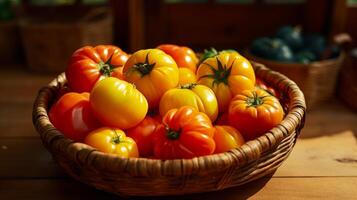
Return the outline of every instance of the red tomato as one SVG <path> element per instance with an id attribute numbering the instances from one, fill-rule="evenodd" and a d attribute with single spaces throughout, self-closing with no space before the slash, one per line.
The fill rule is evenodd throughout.
<path id="1" fill-rule="evenodd" d="M 256 80 L 256 87 L 257 87 L 266 91 L 270 94 L 278 98 L 279 98 L 279 93 L 273 88 L 269 86 L 262 80 L 258 78 Z"/>
<path id="2" fill-rule="evenodd" d="M 54 126 L 66 136 L 71 139 L 77 141 L 82 141 L 87 134 L 91 131 L 99 127 L 100 125 L 97 120 L 93 114 L 90 104 L 89 99 L 89 93 L 82 93 L 82 94 L 70 92 L 65 94 L 54 104 L 50 110 L 49 115 L 50 119 Z"/>
<path id="3" fill-rule="evenodd" d="M 127 136 L 133 138 L 136 143 L 138 147 L 140 156 L 143 157 L 148 157 L 153 155 L 153 136 L 156 128 L 159 123 L 157 120 L 149 116 L 148 116 L 136 126 L 133 128 L 127 130 Z"/>
<path id="4" fill-rule="evenodd" d="M 66 76 L 69 86 L 76 92 L 90 92 L 94 85 L 97 81 L 110 76 L 116 77 L 120 79 L 123 79 L 122 67 L 128 59 L 128 55 L 119 48 L 115 46 L 111 45 L 101 45 L 94 47 L 90 46 L 86 46 L 75 51 L 72 56 L 66 71 Z"/>
<path id="5" fill-rule="evenodd" d="M 208 116 L 204 113 L 200 112 L 193 108 L 188 106 L 185 106 L 178 109 L 173 109 L 167 112 L 163 118 L 162 123 L 157 128 L 155 132 L 154 147 L 154 154 L 156 158 L 163 159 L 172 159 L 191 158 L 199 156 L 208 155 L 213 153 L 215 149 L 215 143 L 213 139 L 213 135 L 215 130 Z"/>
<path id="6" fill-rule="evenodd" d="M 194 51 L 188 47 L 175 45 L 171 44 L 161 44 L 163 45 L 159 45 L 157 48 L 163 51 L 174 59 L 177 64 L 179 68 L 187 68 L 191 70 L 195 73 L 197 68 L 198 61 L 199 61 Z"/>

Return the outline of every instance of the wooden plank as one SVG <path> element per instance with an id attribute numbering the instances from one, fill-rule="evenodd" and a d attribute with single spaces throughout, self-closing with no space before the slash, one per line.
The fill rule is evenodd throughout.
<path id="1" fill-rule="evenodd" d="M 355 137 L 352 131 L 344 131 L 346 132 L 337 133 L 333 135 L 317 137 L 318 138 L 307 138 L 298 140 L 298 141 L 292 152 L 286 161 L 276 172 L 273 176 L 280 177 L 302 177 L 309 176 L 314 177 L 319 176 L 323 177 L 334 176 L 353 176 L 357 177 L 357 137 Z"/>
<path id="2" fill-rule="evenodd" d="M 357 183 L 357 177 L 349 178 L 321 178 L 264 178 L 248 184 L 244 186 L 227 189 L 222 191 L 199 194 L 181 196 L 177 197 L 170 197 L 170 199 L 184 200 L 217 199 L 275 199 L 273 200 L 285 199 L 355 199 L 357 192 L 354 187 Z M 37 179 L 33 180 L 0 180 L 0 191 L 2 199 L 63 199 L 72 200 L 85 199 L 89 200 L 94 199 L 122 199 L 113 195 L 93 189 L 85 185 L 70 179 L 56 180 L 48 180 Z M 164 197 L 156 198 L 149 199 L 168 199 Z M 143 199 L 141 198 L 132 198 L 135 199 Z"/>
<path id="3" fill-rule="evenodd" d="M 6 139 L 0 138 L 0 179 L 7 178 L 51 178 L 68 177 L 59 168 L 48 151 L 44 148 L 40 139 L 38 138 L 14 139 Z"/>

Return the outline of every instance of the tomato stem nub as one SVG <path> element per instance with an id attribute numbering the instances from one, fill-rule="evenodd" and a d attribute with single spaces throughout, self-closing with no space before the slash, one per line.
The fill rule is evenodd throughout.
<path id="1" fill-rule="evenodd" d="M 197 83 L 189 83 L 187 84 L 182 85 L 181 84 L 180 89 L 190 89 L 190 90 L 196 87 L 194 86 L 197 86 Z"/>
<path id="2" fill-rule="evenodd" d="M 154 63 L 150 64 L 149 61 L 149 54 L 150 53 L 146 54 L 145 62 L 143 63 L 137 63 L 132 67 L 141 73 L 143 75 L 149 74 L 152 70 L 156 63 Z"/>
<path id="3" fill-rule="evenodd" d="M 100 73 L 107 77 L 110 77 L 112 72 L 114 68 L 114 67 L 111 63 L 111 62 L 113 55 L 113 53 L 105 63 L 103 62 L 101 62 L 98 64 L 99 66 Z"/>
<path id="4" fill-rule="evenodd" d="M 263 98 L 265 97 L 259 97 L 255 91 L 253 94 L 253 97 L 249 97 L 247 100 L 247 103 L 248 107 L 252 107 L 250 106 L 256 107 L 263 104 L 264 102 Z"/>
<path id="5" fill-rule="evenodd" d="M 117 130 L 113 130 L 116 135 L 116 137 L 115 135 L 112 139 L 112 143 L 117 144 L 118 144 L 122 141 L 120 141 L 120 135 L 115 131 Z"/>
<path id="6" fill-rule="evenodd" d="M 173 130 L 169 128 L 167 128 L 166 133 L 167 138 L 171 139 L 172 140 L 177 140 L 179 138 L 181 130 L 180 132 L 180 130 L 178 131 Z"/>

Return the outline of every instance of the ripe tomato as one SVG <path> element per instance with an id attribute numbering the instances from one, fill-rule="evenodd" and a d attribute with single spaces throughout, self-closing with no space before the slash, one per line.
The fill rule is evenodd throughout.
<path id="1" fill-rule="evenodd" d="M 89 101 L 89 93 L 75 93 L 71 92 L 63 95 L 51 108 L 49 113 L 49 117 L 54 126 L 60 131 L 67 137 L 75 141 L 82 141 L 87 134 L 91 131 L 99 127 L 100 125 L 93 113 Z"/>
<path id="2" fill-rule="evenodd" d="M 107 127 L 103 127 L 90 132 L 88 135 L 84 140 L 84 144 L 85 143 L 97 149 L 102 152 L 107 153 L 114 154 L 124 158 L 135 157 L 139 157 L 137 146 L 135 142 L 132 138 L 128 137 L 126 137 L 125 133 L 121 130 Z"/>
<path id="3" fill-rule="evenodd" d="M 173 109 L 166 113 L 166 114 L 163 118 L 163 122 L 157 128 L 155 132 L 154 147 L 154 154 L 156 158 L 163 159 L 172 159 L 191 158 L 199 156 L 208 155 L 213 153 L 215 148 L 215 143 L 213 139 L 214 129 L 209 118 L 208 118 L 206 114 L 199 112 L 195 109 L 189 106 L 185 106 L 178 109 Z"/>
<path id="4" fill-rule="evenodd" d="M 191 71 L 195 73 L 196 71 L 197 65 L 199 60 L 198 59 L 194 51 L 188 47 L 183 46 L 179 46 L 171 44 L 161 44 L 163 45 L 159 45 L 157 48 L 163 51 L 174 59 L 177 64 L 179 68 L 187 68 L 191 70 Z"/>
<path id="5" fill-rule="evenodd" d="M 119 48 L 115 46 L 109 45 L 100 45 L 95 47 L 90 46 L 86 46 L 75 51 L 72 56 L 70 60 L 69 64 L 66 70 L 66 76 L 69 86 L 76 92 L 90 92 L 93 87 L 97 81 L 110 76 L 116 77 L 121 79 L 123 78 L 122 71 L 122 67 L 128 59 L 128 55 Z"/>
<path id="6" fill-rule="evenodd" d="M 168 90 L 177 86 L 179 77 L 179 74 L 177 66 L 174 60 L 170 56 L 166 54 L 162 51 L 157 49 L 147 49 L 145 50 L 141 50 L 136 52 L 129 58 L 124 67 L 123 72 L 127 81 L 134 84 L 139 91 L 143 93 L 147 100 L 151 109 L 155 108 L 159 104 L 161 96 Z"/>
<path id="7" fill-rule="evenodd" d="M 185 68 L 179 68 L 179 85 L 189 84 L 192 83 L 196 83 L 197 80 L 196 77 L 195 73 L 190 70 L 191 69 Z"/>
<path id="8" fill-rule="evenodd" d="M 282 121 L 284 115 L 284 111 L 277 98 L 271 95 L 264 90 L 260 89 L 255 89 L 253 90 L 246 90 L 239 94 L 234 97 L 231 102 L 229 108 L 229 118 L 230 124 L 239 130 L 243 135 L 246 140 L 250 140 L 262 135 L 278 124 Z"/>
<path id="9" fill-rule="evenodd" d="M 157 126 L 160 122 L 156 120 L 156 119 L 149 116 L 145 116 L 147 117 L 143 120 L 136 126 L 132 128 L 127 130 L 127 136 L 133 138 L 136 143 L 138 147 L 139 151 L 141 157 L 148 157 L 153 155 L 153 137 L 155 130 Z"/>
<path id="10" fill-rule="evenodd" d="M 257 87 L 266 91 L 270 94 L 278 98 L 279 98 L 278 93 L 275 89 L 269 86 L 262 80 L 258 78 L 256 80 L 256 87 Z"/>
<path id="11" fill-rule="evenodd" d="M 215 131 L 214 138 L 216 146 L 215 153 L 220 153 L 228 151 L 235 148 L 239 147 L 245 143 L 243 136 L 242 136 L 238 130 L 231 126 L 215 126 Z"/>
<path id="12" fill-rule="evenodd" d="M 253 89 L 255 84 L 255 76 L 254 71 L 249 61 L 237 53 L 233 52 L 234 53 L 222 53 L 214 57 L 206 59 L 199 67 L 197 73 L 198 83 L 205 85 L 211 88 L 214 92 L 217 98 L 218 103 L 220 112 L 225 112 L 228 108 L 229 103 L 233 96 L 247 89 Z"/>
<path id="13" fill-rule="evenodd" d="M 124 130 L 135 126 L 142 120 L 144 119 L 148 110 L 148 104 L 144 96 L 136 89 L 134 85 L 130 84 L 125 81 L 113 77 L 109 77 L 102 80 L 97 83 L 94 87 L 90 95 L 90 102 L 93 110 L 99 120 L 103 124 L 107 126 L 119 128 Z"/>
<path id="14" fill-rule="evenodd" d="M 162 96 L 159 107 L 160 115 L 163 116 L 170 110 L 174 108 L 179 108 L 183 106 L 191 106 L 197 110 L 206 114 L 213 122 L 217 118 L 218 112 L 218 104 L 214 92 L 209 88 L 207 86 L 195 84 L 186 84 L 188 85 L 183 85 L 179 88 L 175 88 L 168 91 Z"/>

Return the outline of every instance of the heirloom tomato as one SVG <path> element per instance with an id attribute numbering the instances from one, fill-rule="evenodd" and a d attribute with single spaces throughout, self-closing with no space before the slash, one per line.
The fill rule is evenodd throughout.
<path id="1" fill-rule="evenodd" d="M 227 112 L 220 114 L 215 122 L 216 125 L 229 125 L 228 112 Z"/>
<path id="2" fill-rule="evenodd" d="M 138 91 L 135 86 L 122 80 L 112 77 L 108 77 L 98 82 L 94 87 L 90 95 L 90 102 L 93 110 L 99 120 L 103 124 L 107 126 L 114 127 L 122 129 L 127 129 L 136 126 L 140 121 L 144 119 L 148 110 L 148 104 L 143 94 Z"/>
<path id="3" fill-rule="evenodd" d="M 185 106 L 178 109 L 173 109 L 166 113 L 161 124 L 156 129 L 154 143 L 154 154 L 156 158 L 163 159 L 175 159 L 190 158 L 212 154 L 215 149 L 215 143 L 213 139 L 214 129 L 207 115 L 189 106 Z"/>
<path id="4" fill-rule="evenodd" d="M 183 68 L 179 68 L 179 85 L 189 84 L 192 83 L 196 83 L 197 80 L 196 77 L 195 73 L 190 70 L 191 69 Z"/>
<path id="5" fill-rule="evenodd" d="M 49 113 L 49 117 L 54 126 L 60 131 L 67 137 L 75 141 L 82 141 L 87 134 L 92 130 L 97 129 L 100 125 L 92 111 L 89 100 L 89 93 L 77 93 L 71 92 L 63 95 L 51 108 Z"/>
<path id="6" fill-rule="evenodd" d="M 122 68 L 129 56 L 119 48 L 115 46 L 111 45 L 100 45 L 95 47 L 90 46 L 86 46 L 75 51 L 70 59 L 69 64 L 66 70 L 66 76 L 68 84 L 73 91 L 78 92 L 90 92 L 93 87 L 97 81 L 107 77 L 113 76 L 118 78 L 123 79 Z"/>
<path id="7" fill-rule="evenodd" d="M 104 127 L 91 131 L 84 140 L 84 143 L 93 147 L 102 152 L 107 153 L 114 154 L 124 158 L 135 157 L 139 157 L 138 149 L 135 141 L 131 138 L 126 136 L 124 132 L 120 129 L 111 128 L 107 127 Z"/>
<path id="8" fill-rule="evenodd" d="M 268 131 L 272 128 L 277 125 L 282 121 L 284 114 L 283 108 L 280 104 L 278 99 L 270 94 L 264 90 L 260 89 L 255 89 L 253 90 L 246 90 L 239 94 L 234 97 L 231 102 L 229 108 L 229 118 L 230 124 L 236 128 L 241 132 L 243 136 L 246 140 L 250 140 L 260 136 Z"/>
<path id="9" fill-rule="evenodd" d="M 214 92 L 216 96 L 218 103 L 220 112 L 225 112 L 228 108 L 229 103 L 233 96 L 239 93 L 244 90 L 249 89 L 253 89 L 255 85 L 255 76 L 254 71 L 249 61 L 237 53 L 223 53 L 211 58 L 206 59 L 203 63 L 201 63 L 197 71 L 197 75 L 198 81 L 197 83 L 205 85 L 211 88 Z"/>
<path id="10" fill-rule="evenodd" d="M 147 100 L 151 109 L 155 108 L 159 104 L 161 96 L 168 90 L 177 86 L 178 85 L 179 75 L 178 68 L 174 60 L 170 56 L 166 54 L 162 51 L 157 49 L 147 49 L 145 50 L 141 50 L 136 52 L 129 58 L 124 67 L 123 72 L 127 81 L 134 84 L 139 91 L 143 93 Z"/>
<path id="11" fill-rule="evenodd" d="M 171 89 L 165 93 L 162 97 L 160 102 L 159 109 L 161 116 L 163 116 L 170 110 L 174 108 L 179 108 L 183 106 L 191 106 L 197 110 L 206 114 L 213 122 L 217 118 L 218 112 L 218 104 L 214 92 L 208 87 L 203 85 L 193 84 L 186 84 L 188 85 L 183 85 L 178 88 Z"/>
<path id="12" fill-rule="evenodd" d="M 156 120 L 156 119 L 149 116 L 146 116 L 144 120 L 143 120 L 136 126 L 132 128 L 127 130 L 127 136 L 133 138 L 136 143 L 138 147 L 140 156 L 143 157 L 148 157 L 153 155 L 153 137 L 155 130 L 157 126 L 161 121 L 160 122 Z"/>
<path id="13" fill-rule="evenodd" d="M 195 73 L 196 71 L 197 66 L 198 62 L 198 59 L 194 51 L 191 49 L 187 47 L 183 46 L 179 46 L 171 44 L 163 44 L 157 47 L 157 48 L 163 51 L 174 59 L 177 64 L 179 68 L 187 68 L 191 70 Z"/>
<path id="14" fill-rule="evenodd" d="M 215 153 L 220 153 L 228 151 L 231 149 L 239 147 L 245 143 L 243 136 L 242 136 L 238 130 L 231 126 L 215 126 L 215 131 L 214 138 L 216 146 L 215 151 Z"/>

